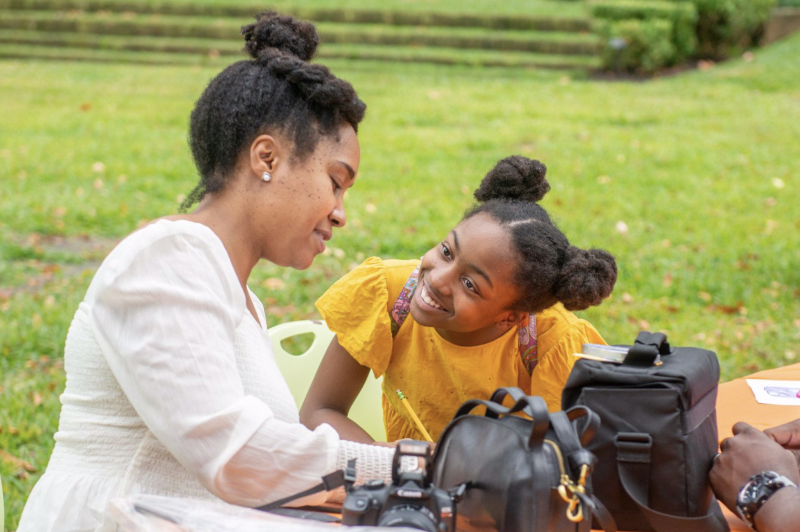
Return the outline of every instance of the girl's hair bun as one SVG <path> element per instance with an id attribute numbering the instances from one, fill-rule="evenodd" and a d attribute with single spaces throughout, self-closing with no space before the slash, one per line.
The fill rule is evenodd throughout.
<path id="1" fill-rule="evenodd" d="M 540 201 L 551 188 L 545 177 L 547 169 L 545 165 L 539 161 L 520 156 L 512 156 L 500 160 L 496 165 L 483 179 L 478 189 L 474 192 L 474 197 L 480 202 L 485 202 L 494 199 L 514 199 L 535 202 Z"/>
<path id="2" fill-rule="evenodd" d="M 566 250 L 566 259 L 553 295 L 569 310 L 583 310 L 592 306 L 598 305 L 611 294 L 617 279 L 617 267 L 614 257 L 608 252 L 598 249 L 592 249 L 586 250 L 571 246 Z"/>
<path id="3" fill-rule="evenodd" d="M 258 58 L 263 51 L 271 49 L 276 49 L 295 56 L 304 61 L 310 60 L 313 56 L 319 42 L 319 37 L 313 23 L 299 20 L 287 15 L 280 15 L 274 11 L 267 11 L 256 15 L 256 22 L 242 27 L 241 32 L 245 40 L 245 49 L 253 59 Z"/>

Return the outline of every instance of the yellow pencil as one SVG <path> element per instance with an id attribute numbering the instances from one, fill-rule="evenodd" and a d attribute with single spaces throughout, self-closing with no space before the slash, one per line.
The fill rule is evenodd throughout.
<path id="1" fill-rule="evenodd" d="M 429 434 L 412 408 L 410 404 L 405 396 L 402 391 L 398 389 L 396 392 L 402 403 L 406 409 L 408 413 L 414 422 L 418 429 L 423 435 L 428 442 L 433 442 L 433 441 Z"/>

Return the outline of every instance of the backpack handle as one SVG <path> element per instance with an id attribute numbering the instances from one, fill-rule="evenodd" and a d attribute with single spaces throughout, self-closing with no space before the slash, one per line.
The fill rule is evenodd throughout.
<path id="1" fill-rule="evenodd" d="M 528 443 L 530 447 L 541 445 L 545 435 L 550 425 L 550 417 L 544 399 L 538 396 L 527 396 L 523 394 L 510 409 L 496 402 L 478 399 L 471 399 L 462 404 L 456 413 L 454 418 L 469 414 L 474 409 L 479 406 L 484 406 L 486 410 L 485 416 L 494 419 L 519 412 L 523 412 L 533 420 L 532 428 Z M 499 394 L 500 400 L 507 395 L 515 396 L 519 394 L 515 391 L 520 389 L 509 387 L 508 392 Z M 492 398 L 498 396 L 499 389 L 493 394 Z"/>
<path id="2" fill-rule="evenodd" d="M 601 420 L 599 415 L 584 405 L 578 405 L 565 411 L 567 418 L 573 423 L 577 420 L 584 419 L 582 424 L 576 424 L 576 430 L 579 436 L 580 443 L 582 447 L 586 447 L 594 437 L 601 424 Z"/>
<path id="3" fill-rule="evenodd" d="M 629 350 L 624 360 L 623 364 L 629 366 L 641 366 L 645 367 L 654 365 L 659 355 L 664 356 L 670 355 L 673 351 L 667 340 L 667 336 L 663 333 L 652 333 L 648 331 L 641 331 L 637 336 L 635 343 Z"/>
<path id="4" fill-rule="evenodd" d="M 510 396 L 515 403 L 527 395 L 518 387 L 503 387 L 497 389 L 492 395 L 489 400 L 498 404 L 502 405 L 506 397 Z M 499 416 L 487 409 L 486 416 L 487 417 L 497 418 Z"/>

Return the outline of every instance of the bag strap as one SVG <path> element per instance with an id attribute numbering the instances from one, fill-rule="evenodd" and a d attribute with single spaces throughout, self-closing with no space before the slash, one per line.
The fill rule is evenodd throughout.
<path id="1" fill-rule="evenodd" d="M 417 284 L 420 267 L 418 265 L 406 282 L 398 297 L 389 313 L 390 314 L 392 338 L 396 337 L 400 328 L 409 314 L 410 308 L 410 303 L 416 288 Z"/>
<path id="2" fill-rule="evenodd" d="M 535 314 L 531 314 L 518 326 L 518 350 L 523 364 L 530 375 L 538 363 L 538 347 Z M 410 306 L 418 281 L 420 266 L 417 266 L 408 279 L 389 313 L 390 317 L 392 338 L 396 337 L 402 325 L 405 321 L 410 311 Z"/>
<path id="3" fill-rule="evenodd" d="M 551 413 L 551 425 L 553 429 L 562 453 L 565 457 L 569 471 L 578 472 L 582 476 L 586 474 L 591 475 L 597 463 L 597 458 L 592 452 L 584 448 L 584 438 L 588 433 L 591 437 L 599 426 L 600 417 L 588 408 L 581 408 L 568 411 Z M 594 516 L 605 532 L 616 532 L 617 528 L 616 523 L 611 515 L 605 507 L 593 494 L 579 491 L 575 491 L 573 495 L 577 497 L 584 510 L 584 516 Z M 574 421 L 582 418 L 586 420 L 581 429 L 576 428 Z"/>
<path id="4" fill-rule="evenodd" d="M 344 486 L 349 489 L 355 481 L 356 477 L 356 472 L 355 467 L 356 463 L 356 459 L 352 459 L 347 462 L 347 468 L 344 470 L 339 470 L 322 477 L 322 483 L 303 491 L 256 508 L 254 508 L 261 511 L 270 512 L 292 501 L 302 498 L 324 491 L 331 491 L 340 487 Z"/>
<path id="5" fill-rule="evenodd" d="M 629 350 L 622 364 L 630 366 L 653 366 L 659 355 L 664 356 L 671 354 L 672 350 L 667 340 L 667 336 L 662 333 L 651 333 L 648 331 L 641 331 L 637 336 L 635 343 Z"/>
<path id="6" fill-rule="evenodd" d="M 580 439 L 580 444 L 585 447 L 594 437 L 601 423 L 600 416 L 592 410 L 582 404 L 569 409 L 565 412 L 570 422 L 574 422 L 581 419 L 585 419 L 583 425 L 577 428 Z"/>
<path id="7" fill-rule="evenodd" d="M 617 525 L 610 512 L 595 495 L 591 495 L 590 499 L 592 512 L 593 515 L 604 532 L 617 532 Z"/>
<path id="8" fill-rule="evenodd" d="M 702 517 L 683 517 L 671 515 L 651 509 L 648 505 L 649 499 L 649 483 L 652 441 L 652 437 L 646 433 L 618 433 L 615 439 L 617 450 L 617 466 L 619 478 L 624 490 L 634 502 L 656 532 L 668 532 L 676 530 L 683 532 L 729 532 L 729 525 L 722 514 L 717 501 L 713 500 L 708 512 Z"/>
<path id="9" fill-rule="evenodd" d="M 495 402 L 478 399 L 472 399 L 463 403 L 455 414 L 454 419 L 468 414 L 477 407 L 482 406 L 486 408 L 486 417 L 495 418 L 521 412 L 525 413 L 532 418 L 532 428 L 528 443 L 530 447 L 538 446 L 542 444 L 546 433 L 550 425 L 550 416 L 544 399 L 538 396 L 523 396 L 510 408 L 504 406 Z"/>
<path id="10" fill-rule="evenodd" d="M 570 416 L 570 412 L 555 412 L 550 414 L 552 427 L 566 457 L 570 468 L 579 471 L 583 465 L 588 467 L 589 473 L 593 472 L 597 462 L 596 456 L 590 451 L 584 448 L 599 427 L 600 417 L 589 409 L 573 412 L 574 419 L 587 418 L 582 427 L 577 428 Z M 574 414 L 582 414 L 578 417 Z"/>

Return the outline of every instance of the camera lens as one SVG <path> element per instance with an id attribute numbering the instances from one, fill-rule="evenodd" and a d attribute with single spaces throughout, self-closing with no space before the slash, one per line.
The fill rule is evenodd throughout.
<path id="1" fill-rule="evenodd" d="M 392 507 L 382 514 L 376 524 L 377 526 L 396 527 L 408 527 L 426 531 L 427 532 L 438 532 L 437 521 L 436 516 L 427 508 L 422 506 L 406 505 L 401 505 Z"/>

